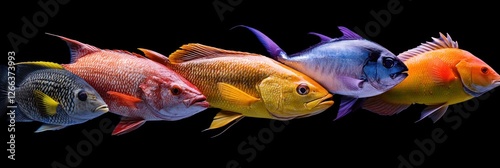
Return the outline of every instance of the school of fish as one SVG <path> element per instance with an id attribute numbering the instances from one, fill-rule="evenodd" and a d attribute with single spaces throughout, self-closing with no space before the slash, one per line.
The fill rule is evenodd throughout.
<path id="1" fill-rule="evenodd" d="M 198 43 L 187 43 L 170 53 L 160 53 L 150 49 L 138 48 L 143 54 L 117 49 L 103 49 L 62 36 L 48 33 L 46 35 L 58 38 L 65 42 L 69 49 L 70 63 L 58 63 L 39 60 L 16 63 L 15 100 L 18 107 L 15 120 L 19 122 L 39 122 L 41 125 L 36 133 L 52 130 L 59 130 L 66 127 L 87 122 L 109 112 L 119 116 L 120 120 L 111 135 L 123 135 L 138 129 L 148 121 L 179 121 L 193 116 L 209 109 L 218 109 L 217 114 L 210 119 L 211 123 L 205 130 L 219 129 L 223 127 L 227 129 L 245 117 L 283 121 L 308 117 L 312 117 L 333 107 L 335 94 L 340 96 L 336 120 L 360 108 L 383 116 L 390 116 L 401 112 L 415 104 L 426 105 L 417 122 L 427 118 L 436 123 L 445 113 L 450 105 L 467 101 L 500 86 L 500 75 L 488 64 L 468 51 L 458 47 L 458 42 L 452 40 L 451 36 L 440 33 L 438 37 L 396 56 L 388 49 L 375 42 L 365 39 L 347 28 L 339 26 L 339 30 L 343 35 L 337 39 L 313 32 L 308 33 L 320 37 L 320 42 L 294 54 L 289 55 L 267 36 L 255 28 L 243 25 L 237 25 L 252 32 L 268 52 L 269 56 L 248 52 L 225 49 Z M 1 116 L 7 113 L 7 66 L 1 65 L 0 90 Z"/>

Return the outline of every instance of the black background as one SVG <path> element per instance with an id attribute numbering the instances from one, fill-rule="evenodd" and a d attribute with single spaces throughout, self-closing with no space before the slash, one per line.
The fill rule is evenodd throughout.
<path id="1" fill-rule="evenodd" d="M 245 51 L 268 55 L 265 50 L 251 33 L 242 29 L 229 30 L 233 26 L 242 24 L 254 27 L 265 33 L 289 53 L 297 52 L 317 42 L 317 38 L 306 33 L 313 31 L 333 37 L 341 36 L 336 26 L 359 27 L 364 30 L 365 25 L 376 20 L 370 13 L 388 9 L 388 2 L 400 2 L 401 13 L 393 14 L 385 27 L 381 26 L 378 33 L 370 39 L 384 46 L 396 54 L 412 48 L 437 36 L 439 32 L 448 33 L 459 42 L 461 48 L 470 51 L 500 72 L 496 49 L 499 43 L 493 43 L 497 28 L 493 25 L 496 20 L 494 4 L 474 1 L 443 1 L 439 3 L 419 0 L 387 0 L 368 2 L 355 0 L 349 1 L 284 1 L 271 3 L 266 1 L 234 0 L 232 10 L 224 12 L 222 21 L 218 16 L 212 1 L 119 1 L 113 2 L 70 0 L 67 4 L 61 5 L 56 15 L 48 18 L 48 22 L 38 27 L 38 32 L 24 44 L 20 44 L 15 61 L 51 61 L 61 63 L 69 63 L 69 54 L 65 44 L 56 38 L 43 34 L 47 32 L 64 36 L 102 48 L 127 50 L 137 52 L 137 48 L 148 48 L 167 55 L 186 43 L 196 42 L 226 49 Z M 408 159 L 410 154 L 417 154 L 421 151 L 414 141 L 432 138 L 432 131 L 443 130 L 447 138 L 443 143 L 435 143 L 435 150 L 423 158 L 414 157 L 415 167 L 490 167 L 498 164 L 499 127 L 497 106 L 500 93 L 494 92 L 482 100 L 468 101 L 470 109 L 461 108 L 471 115 L 465 119 L 456 113 L 451 113 L 448 120 L 443 120 L 433 123 L 428 119 L 415 123 L 423 106 L 416 105 L 395 116 L 379 116 L 364 110 L 359 110 L 339 120 L 334 121 L 338 104 L 323 113 L 307 118 L 290 121 L 281 131 L 263 135 L 269 142 L 251 158 L 251 154 L 238 152 L 238 145 L 249 142 L 247 137 L 256 137 L 270 128 L 270 120 L 263 119 L 245 118 L 217 138 L 209 138 L 218 131 L 200 132 L 208 127 L 216 111 L 209 110 L 184 120 L 173 122 L 149 122 L 136 131 L 120 136 L 103 135 L 102 142 L 88 150 L 89 154 L 82 157 L 77 167 L 131 166 L 150 167 L 225 167 L 229 161 L 234 160 L 242 167 L 287 167 L 303 165 L 308 167 L 397 167 L 400 163 L 398 156 Z M 51 163 L 58 162 L 66 165 L 67 146 L 73 149 L 88 140 L 81 131 L 97 129 L 100 121 L 110 119 L 115 125 L 119 118 L 111 112 L 88 122 L 61 130 L 34 134 L 40 123 L 16 123 L 16 160 L 7 163 L 19 167 L 31 164 L 40 167 L 51 167 Z M 34 14 L 42 10 L 37 1 L 11 1 L 4 8 L 7 19 L 2 26 L 8 31 L 22 36 L 22 16 L 31 21 Z M 8 133 L 4 130 L 2 144 L 8 140 Z M 246 150 L 257 149 L 247 144 L 242 148 Z M 7 51 L 14 50 L 7 39 Z M 227 0 L 217 0 L 225 4 L 230 5 Z M 282 122 L 275 122 L 277 126 L 282 126 Z M 458 124 L 453 118 L 463 121 Z"/>

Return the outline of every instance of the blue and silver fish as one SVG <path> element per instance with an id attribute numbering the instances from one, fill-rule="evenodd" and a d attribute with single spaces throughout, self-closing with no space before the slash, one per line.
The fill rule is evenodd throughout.
<path id="1" fill-rule="evenodd" d="M 339 30 L 343 33 L 343 37 L 333 38 L 313 32 L 309 33 L 319 37 L 321 42 L 297 53 L 289 55 L 283 50 L 272 40 L 260 31 L 248 26 L 238 25 L 237 27 L 243 27 L 248 29 L 257 37 L 273 58 L 309 76 L 318 82 L 334 94 L 342 95 L 339 110 L 336 119 L 339 119 L 355 109 L 360 108 L 361 103 L 364 98 L 375 96 L 385 92 L 401 82 L 408 76 L 407 72 L 408 70 L 407 66 L 390 51 L 382 46 L 376 43 L 363 38 L 345 27 L 339 26 Z"/>
<path id="2" fill-rule="evenodd" d="M 15 74 L 15 104 L 18 106 L 15 110 L 15 120 L 18 122 L 32 122 L 34 121 L 43 123 L 36 132 L 41 132 L 51 130 L 58 130 L 69 126 L 83 123 L 92 119 L 96 118 L 109 111 L 108 106 L 94 88 L 81 78 L 71 72 L 64 69 L 60 64 L 48 62 L 24 62 L 22 63 L 17 63 Z M 7 83 L 5 75 L 8 67 L 2 66 L 1 91 L 0 99 L 3 104 L 7 104 L 6 85 Z M 6 109 L 2 109 L 1 113 L 5 113 Z"/>

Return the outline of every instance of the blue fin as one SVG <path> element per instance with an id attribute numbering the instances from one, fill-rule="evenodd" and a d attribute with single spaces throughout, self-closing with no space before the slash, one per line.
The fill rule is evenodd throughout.
<path id="1" fill-rule="evenodd" d="M 365 99 L 363 98 L 357 98 L 346 96 L 342 96 L 341 99 L 337 116 L 336 117 L 334 120 L 337 120 L 354 111 L 361 108 L 361 106 L 363 103 Z"/>
<path id="2" fill-rule="evenodd" d="M 9 104 L 8 93 L 8 89 L 7 91 L 8 85 L 8 68 L 6 65 L 2 64 L 1 66 L 0 64 L 0 118 L 4 116 L 7 112 L 7 105 Z"/>
<path id="3" fill-rule="evenodd" d="M 319 33 L 313 32 L 309 32 L 308 34 L 314 35 L 320 38 L 321 42 L 327 42 L 333 40 L 333 38 L 327 36 Z"/>
<path id="4" fill-rule="evenodd" d="M 59 130 L 64 128 L 67 126 L 60 125 L 44 124 L 38 128 L 35 132 L 36 133 L 45 132 L 43 131 L 48 131 Z"/>
<path id="5" fill-rule="evenodd" d="M 78 41 L 61 36 L 49 33 L 45 33 L 48 35 L 54 36 L 59 38 L 67 43 L 68 47 L 70 48 L 70 52 L 71 56 L 70 63 L 74 63 L 75 62 L 80 58 L 91 53 L 96 52 L 102 50 L 94 46 L 88 44 L 82 43 Z"/>
<path id="6" fill-rule="evenodd" d="M 337 39 L 347 40 L 347 39 L 351 40 L 355 40 L 364 39 L 364 38 L 347 28 L 342 26 L 338 26 L 339 30 L 343 33 L 343 36 Z"/>
<path id="7" fill-rule="evenodd" d="M 287 53 L 283 51 L 274 41 L 264 34 L 258 30 L 248 26 L 242 25 L 237 25 L 230 29 L 238 28 L 236 27 L 242 27 L 246 28 L 252 32 L 259 40 L 266 49 L 273 59 L 288 59 Z"/>

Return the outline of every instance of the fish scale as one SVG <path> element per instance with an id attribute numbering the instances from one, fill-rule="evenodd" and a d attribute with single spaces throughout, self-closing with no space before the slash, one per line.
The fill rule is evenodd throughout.
<path id="1" fill-rule="evenodd" d="M 71 39 L 56 35 L 52 35 L 61 39 L 67 43 L 71 53 L 71 63 L 61 65 L 66 69 L 74 73 L 87 81 L 90 85 L 94 87 L 107 103 L 111 112 L 121 116 L 121 120 L 113 130 L 112 135 L 121 135 L 132 131 L 140 127 L 147 121 L 177 121 L 192 116 L 205 110 L 209 106 L 205 96 L 199 91 L 197 87 L 180 75 L 163 65 L 138 54 L 122 50 L 110 49 L 103 49 Z"/>
<path id="2" fill-rule="evenodd" d="M 416 104 L 426 105 L 426 107 L 421 113 L 419 121 L 428 117 L 435 123 L 445 114 L 449 106 L 455 104 L 467 101 L 493 89 L 500 86 L 500 75 L 486 63 L 468 51 L 458 48 L 458 43 L 452 40 L 451 36 L 440 33 L 439 38 L 431 38 L 434 40 L 424 43 L 412 49 L 405 51 L 397 56 L 410 68 L 408 72 L 409 76 L 402 82 L 383 94 L 368 98 L 363 104 L 363 108 L 381 115 L 394 115 L 406 109 L 411 105 Z"/>
<path id="3" fill-rule="evenodd" d="M 57 130 L 68 126 L 82 123 L 97 117 L 108 111 L 107 105 L 93 88 L 89 84 L 79 77 L 69 71 L 62 69 L 61 65 L 54 63 L 39 61 L 41 62 L 22 62 L 17 64 L 16 71 L 16 101 L 18 108 L 16 111 L 16 122 L 32 122 L 34 121 L 43 123 L 41 127 L 36 132 L 41 132 L 51 130 Z M 76 94 L 85 95 L 86 99 L 76 97 Z"/>
<path id="4" fill-rule="evenodd" d="M 235 120 L 244 117 L 264 118 L 268 119 L 287 120 L 305 117 L 314 115 L 324 111 L 333 104 L 332 95 L 318 83 L 307 76 L 274 60 L 258 54 L 236 51 L 226 50 L 195 43 L 190 43 L 183 46 L 168 57 L 150 50 L 142 49 L 146 56 L 150 57 L 172 69 L 183 76 L 197 86 L 203 94 L 207 96 L 207 100 L 212 108 L 218 108 L 222 110 L 215 117 L 209 129 L 219 128 Z"/>

